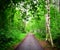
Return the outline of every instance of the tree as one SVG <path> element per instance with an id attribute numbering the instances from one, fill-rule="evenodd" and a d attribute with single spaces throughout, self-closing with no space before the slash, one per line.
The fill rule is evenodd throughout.
<path id="1" fill-rule="evenodd" d="M 53 46 L 53 42 L 51 33 L 50 28 L 50 1 L 48 0 L 46 0 L 46 7 L 47 11 L 46 18 L 46 40 L 51 42 L 52 47 Z"/>

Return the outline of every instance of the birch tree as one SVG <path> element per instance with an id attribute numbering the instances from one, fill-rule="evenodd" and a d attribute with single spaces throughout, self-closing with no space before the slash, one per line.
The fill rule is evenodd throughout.
<path id="1" fill-rule="evenodd" d="M 52 42 L 51 43 L 52 47 L 53 45 L 53 41 L 52 36 L 50 30 L 50 1 L 48 0 L 46 0 L 46 7 L 47 11 L 46 18 L 46 41 Z"/>

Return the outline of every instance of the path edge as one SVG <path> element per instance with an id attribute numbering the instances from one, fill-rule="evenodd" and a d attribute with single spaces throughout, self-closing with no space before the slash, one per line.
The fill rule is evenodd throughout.
<path id="1" fill-rule="evenodd" d="M 26 36 L 20 43 L 16 44 L 16 47 L 14 47 L 14 50 L 20 45 L 23 43 L 26 38 L 27 38 L 28 34 Z"/>
<path id="2" fill-rule="evenodd" d="M 39 44 L 40 47 L 44 50 L 44 49 L 41 45 L 39 39 L 36 38 L 35 35 L 33 35 L 35 39 L 36 39 Z"/>

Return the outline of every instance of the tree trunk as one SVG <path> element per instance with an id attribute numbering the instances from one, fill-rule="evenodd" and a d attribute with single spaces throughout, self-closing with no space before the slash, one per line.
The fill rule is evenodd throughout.
<path id="1" fill-rule="evenodd" d="M 54 7 L 58 9 L 59 13 L 60 11 L 60 0 L 52 0 L 52 5 L 54 5 Z"/>
<path id="2" fill-rule="evenodd" d="M 60 0 L 59 1 L 59 13 L 60 11 Z"/>
<path id="3" fill-rule="evenodd" d="M 46 18 L 46 40 L 50 42 L 53 47 L 53 43 L 52 36 L 50 30 L 50 4 L 49 0 L 46 0 L 46 7 L 47 11 Z"/>

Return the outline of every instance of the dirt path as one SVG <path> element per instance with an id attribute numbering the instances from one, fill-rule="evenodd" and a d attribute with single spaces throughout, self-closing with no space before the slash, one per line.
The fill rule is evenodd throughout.
<path id="1" fill-rule="evenodd" d="M 18 46 L 17 47 L 15 50 L 44 50 L 42 48 L 38 42 L 34 37 L 32 34 L 28 34 L 28 35 L 22 44 Z"/>

